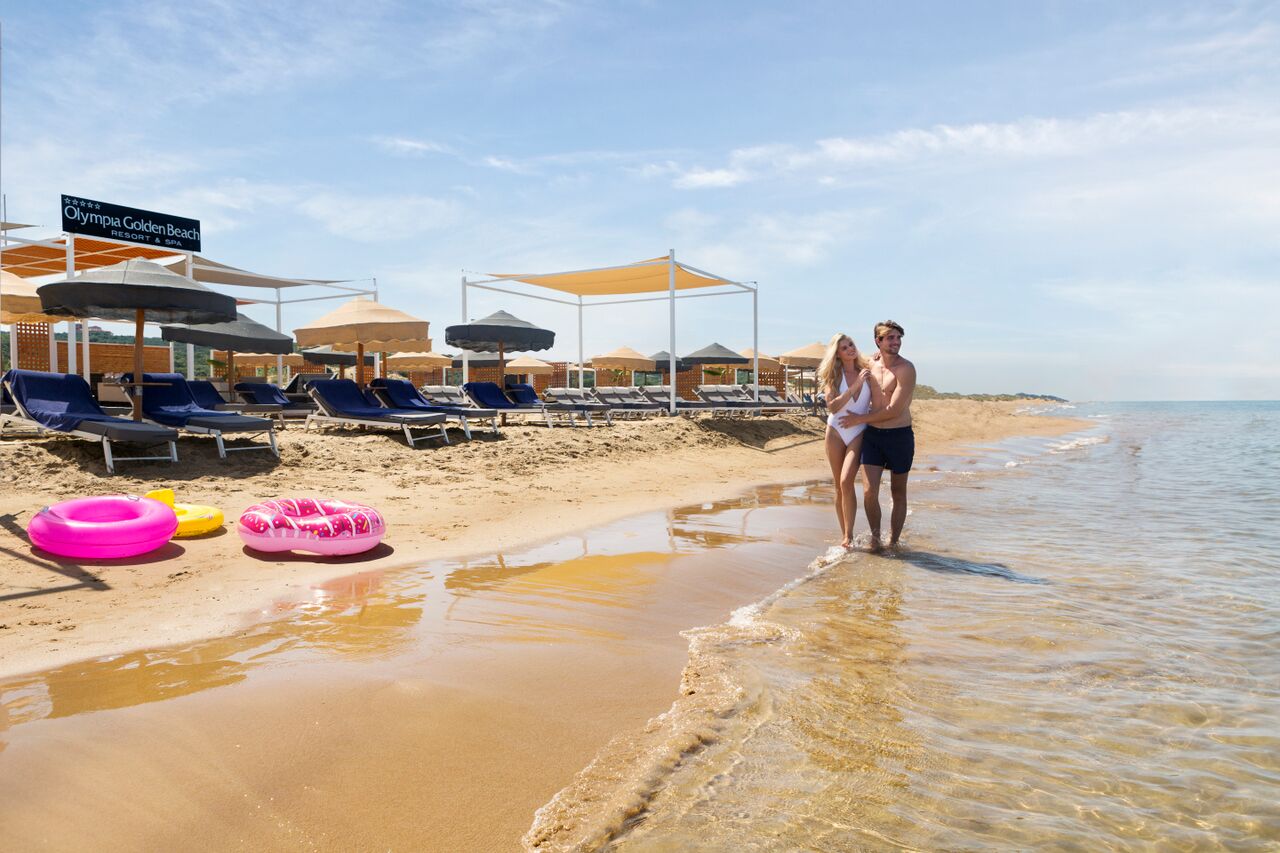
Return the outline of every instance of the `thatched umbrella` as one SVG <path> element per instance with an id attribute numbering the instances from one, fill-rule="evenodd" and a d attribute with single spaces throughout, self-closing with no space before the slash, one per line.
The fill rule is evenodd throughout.
<path id="1" fill-rule="evenodd" d="M 73 321 L 77 318 L 70 316 L 57 316 L 44 313 L 36 284 L 7 271 L 0 271 L 0 323 L 8 324 L 27 323 L 39 323 L 50 324 L 63 321 Z"/>
<path id="2" fill-rule="evenodd" d="M 364 353 L 366 349 L 383 352 L 430 350 L 429 323 L 363 296 L 351 300 L 332 312 L 295 331 L 300 346 L 308 347 L 329 344 L 336 350 L 356 353 L 357 384 L 364 386 Z"/>
<path id="3" fill-rule="evenodd" d="M 427 370 L 450 367 L 453 363 L 453 357 L 432 352 L 400 352 L 391 355 L 387 358 L 386 363 L 388 368 L 405 371 L 414 370 Z"/>
<path id="4" fill-rule="evenodd" d="M 38 292 L 44 312 L 49 314 L 117 321 L 133 320 L 135 324 L 134 380 L 138 391 L 133 397 L 133 418 L 140 421 L 142 417 L 143 339 L 146 320 L 161 323 L 219 323 L 232 321 L 237 317 L 234 297 L 212 291 L 197 282 L 150 261 L 132 259 L 115 265 L 84 271 L 69 279 L 40 286 Z"/>
<path id="5" fill-rule="evenodd" d="M 739 353 L 750 361 L 758 360 L 758 366 L 760 370 L 777 370 L 781 368 L 781 364 L 778 359 L 764 354 L 758 354 L 751 348 L 747 348 Z"/>
<path id="6" fill-rule="evenodd" d="M 506 363 L 505 369 L 516 375 L 551 375 L 555 369 L 553 365 L 531 356 L 521 356 Z"/>
<path id="7" fill-rule="evenodd" d="M 646 357 L 634 349 L 623 346 L 605 354 L 592 357 L 592 367 L 628 371 L 633 373 L 637 370 L 646 371 L 651 371 L 655 369 L 656 363 L 654 359 Z M 597 374 L 597 385 L 600 379 Z"/>
<path id="8" fill-rule="evenodd" d="M 229 388 L 235 386 L 235 352 L 247 350 L 264 353 L 283 355 L 292 354 L 294 345 L 292 338 L 238 313 L 235 320 L 225 323 L 163 326 L 161 332 L 164 340 L 218 348 L 226 350 L 226 375 Z"/>
<path id="9" fill-rule="evenodd" d="M 450 326 L 446 328 L 446 345 L 459 347 L 469 352 L 498 353 L 499 376 L 504 375 L 506 351 L 539 351 L 548 349 L 554 344 L 555 332 L 535 326 L 503 311 L 498 311 L 491 315 L 472 323 Z"/>

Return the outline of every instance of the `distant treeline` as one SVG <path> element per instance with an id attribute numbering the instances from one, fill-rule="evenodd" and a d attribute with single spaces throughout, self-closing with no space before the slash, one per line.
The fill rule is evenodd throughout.
<path id="1" fill-rule="evenodd" d="M 914 395 L 916 399 L 961 399 L 981 401 L 1000 401 L 1039 400 L 1059 402 L 1067 402 L 1066 399 L 1052 395 L 1021 392 L 1010 394 L 962 394 L 955 392 L 941 392 L 928 385 L 917 384 Z"/>
<path id="2" fill-rule="evenodd" d="M 91 343 L 134 344 L 134 339 L 132 335 L 125 336 L 106 331 L 92 330 L 89 334 Z M 202 375 L 207 374 L 207 365 L 211 351 L 209 347 L 195 346 L 195 373 Z M 5 370 L 9 369 L 9 331 L 0 331 L 0 366 Z M 175 345 L 174 358 L 176 372 L 186 373 L 186 344 Z M 159 337 L 144 337 L 144 344 L 150 346 L 168 346 L 169 342 Z M 66 341 L 66 332 L 57 332 L 54 337 L 60 341 Z"/>

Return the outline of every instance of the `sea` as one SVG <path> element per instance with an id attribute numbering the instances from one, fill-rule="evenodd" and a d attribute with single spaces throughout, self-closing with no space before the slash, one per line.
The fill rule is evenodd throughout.
<path id="1" fill-rule="evenodd" d="M 678 629 L 683 674 L 670 680 L 670 706 L 612 736 L 534 813 L 521 843 L 527 850 L 716 851 L 1001 850 L 1280 850 L 1280 402 L 1080 403 L 1035 407 L 1034 412 L 1082 419 L 1079 431 L 1056 437 L 1018 438 L 917 460 L 902 548 L 888 554 L 837 550 L 832 487 L 824 482 L 755 489 L 739 499 L 654 513 L 517 554 L 442 564 L 282 612 L 238 638 L 122 656 L 0 682 L 0 752 L 9 746 L 10 775 L 65 763 L 68 774 L 99 750 L 103 727 L 57 728 L 69 720 L 105 718 L 145 703 L 147 732 L 184 731 L 194 698 L 325 667 L 325 701 L 340 694 L 333 684 L 381 667 L 399 683 L 457 653 L 491 657 L 512 642 L 549 650 L 579 641 L 584 650 L 608 641 L 623 604 L 684 589 L 691 601 L 708 598 L 695 573 L 730 565 L 736 585 L 717 581 L 719 604 Z M 248 787 L 244 766 L 228 764 L 218 780 L 231 803 Z M 223 837 L 260 850 L 281 841 L 246 825 Z M 351 784 L 334 807 L 317 808 L 318 820 L 362 811 Z M 0 790 L 22 794 L 22 780 L 6 774 L 0 753 Z M 370 718 L 361 733 L 375 753 L 383 725 Z M 342 847 L 305 832 L 294 841 L 318 849 Z"/>

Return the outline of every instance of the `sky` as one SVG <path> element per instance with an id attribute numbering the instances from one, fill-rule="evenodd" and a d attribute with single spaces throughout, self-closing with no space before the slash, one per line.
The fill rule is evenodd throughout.
<path id="1" fill-rule="evenodd" d="M 1079 400 L 1280 399 L 1280 6 L 1275 3 L 1081 2 L 577 2 L 573 0 L 468 0 L 464 2 L 2 2 L 1 170 L 8 219 L 59 229 L 61 192 L 201 220 L 204 255 L 257 272 L 294 277 L 376 280 L 380 301 L 430 321 L 437 350 L 444 350 L 444 326 L 461 321 L 461 271 L 542 272 L 613 265 L 666 254 L 728 278 L 759 283 L 759 349 L 773 355 L 844 331 L 869 350 L 874 322 L 892 317 L 907 329 L 902 354 L 915 362 L 920 382 L 948 391 L 1049 393 Z M 587 357 L 623 345 L 647 352 L 668 348 L 666 303 L 588 309 L 584 336 Z M 752 345 L 749 295 L 680 302 L 676 352 L 690 352 L 714 341 L 738 350 Z M 535 300 L 472 290 L 469 317 L 503 309 L 557 332 L 557 346 L 541 358 L 577 357 L 576 310 Z M 337 306 L 313 301 L 285 308 L 286 332 Z M 274 326 L 274 308 L 245 311 Z"/>

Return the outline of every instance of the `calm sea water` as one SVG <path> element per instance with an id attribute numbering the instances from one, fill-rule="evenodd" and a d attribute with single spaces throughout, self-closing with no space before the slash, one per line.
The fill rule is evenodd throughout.
<path id="1" fill-rule="evenodd" d="M 1279 849 L 1280 822 L 1280 403 L 1079 405 L 1063 413 L 1090 418 L 1095 428 L 1060 440 L 1020 440 L 945 460 L 915 490 L 905 552 L 891 559 L 860 554 L 828 566 L 811 565 L 808 579 L 719 625 L 693 631 L 686 682 L 714 686 L 685 696 L 643 736 L 618 744 L 542 812 L 526 843 L 555 847 L 571 837 L 551 830 L 583 797 L 595 799 L 611 784 L 633 786 L 622 815 L 577 837 L 617 850 L 1106 849 Z"/>

